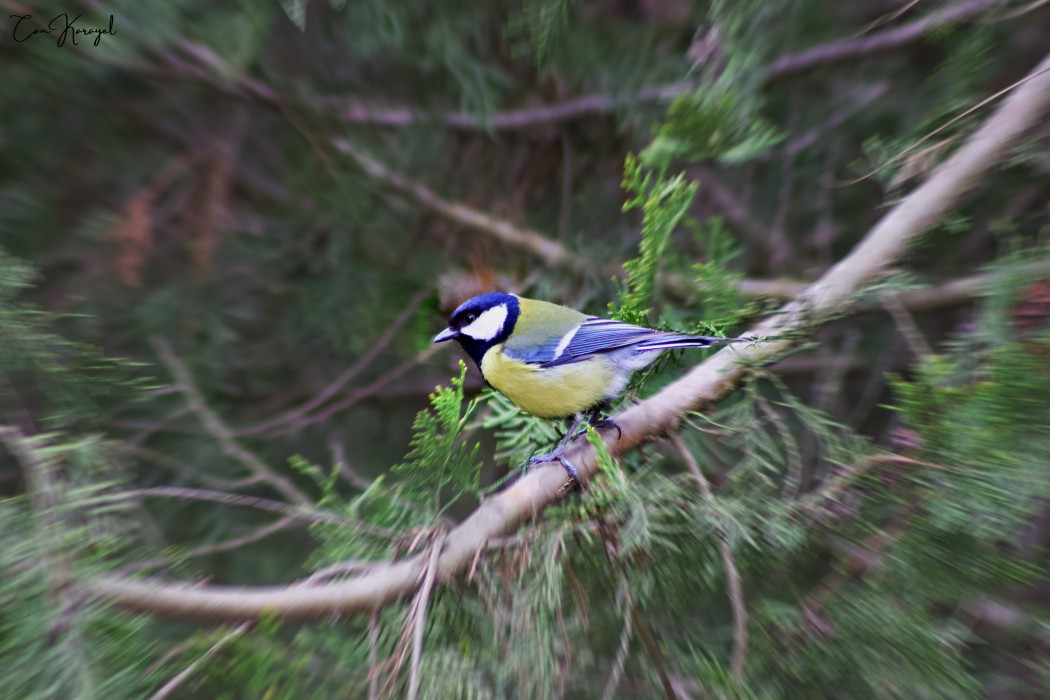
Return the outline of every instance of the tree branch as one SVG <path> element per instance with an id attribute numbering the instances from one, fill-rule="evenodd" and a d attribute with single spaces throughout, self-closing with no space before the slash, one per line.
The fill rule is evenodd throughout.
<path id="1" fill-rule="evenodd" d="M 725 571 L 726 585 L 733 615 L 733 627 L 734 633 L 730 669 L 735 678 L 740 679 L 746 664 L 748 644 L 746 607 L 743 595 L 741 577 L 730 547 L 724 532 L 718 532 L 718 547 Z M 709 483 L 696 460 L 680 436 L 675 435 L 672 441 L 696 480 L 704 498 L 709 504 L 714 505 L 715 498 Z"/>
<path id="2" fill-rule="evenodd" d="M 885 216 L 851 253 L 779 313 L 754 328 L 746 335 L 775 336 L 804 333 L 841 310 L 851 298 L 901 256 L 910 242 L 937 222 L 975 184 L 983 173 L 1000 161 L 1015 140 L 1040 120 L 1050 104 L 1050 73 L 1044 72 L 1016 89 L 970 139 L 920 186 Z M 427 564 L 426 554 L 381 565 L 353 579 L 314 588 L 193 586 L 149 581 L 131 581 L 113 577 L 88 578 L 81 586 L 94 597 L 128 609 L 179 617 L 218 620 L 246 620 L 264 614 L 293 619 L 319 619 L 330 615 L 369 612 L 414 592 Z M 605 437 L 611 454 L 622 454 L 674 429 L 686 414 L 720 398 L 745 376 L 750 366 L 771 360 L 792 344 L 788 339 L 725 348 L 652 397 L 614 417 L 621 430 L 619 440 Z M 557 499 L 567 477 L 561 465 L 553 462 L 546 468 L 536 468 L 499 494 L 488 499 L 448 535 L 447 544 L 438 561 L 438 580 L 447 581 L 465 568 L 490 539 L 507 535 Z M 597 470 L 596 451 L 584 440 L 570 445 L 565 456 L 576 466 L 582 482 L 589 481 Z M 1049 54 L 1035 70 L 1046 71 L 1050 66 Z"/>
<path id="3" fill-rule="evenodd" d="M 254 454 L 246 449 L 237 442 L 232 431 L 226 427 L 218 416 L 208 405 L 200 391 L 193 382 L 188 370 L 164 339 L 158 337 L 153 339 L 154 349 L 185 395 L 191 408 L 199 417 L 206 431 L 213 436 L 220 445 L 224 453 L 240 462 L 248 471 L 292 501 L 302 505 L 310 505 L 313 501 L 284 476 L 273 471 Z"/>
<path id="4" fill-rule="evenodd" d="M 248 633 L 254 627 L 255 622 L 244 622 L 230 631 L 221 638 L 200 657 L 171 679 L 159 690 L 149 700 L 165 700 L 170 697 L 199 669 L 220 653 L 223 649 Z"/>
<path id="5" fill-rule="evenodd" d="M 425 186 L 389 169 L 386 165 L 363 153 L 345 139 L 335 139 L 332 143 L 337 150 L 351 157 L 365 173 L 413 199 L 419 203 L 449 219 L 468 228 L 485 233 L 511 246 L 531 252 L 549 264 L 560 266 L 579 272 L 586 272 L 594 266 L 560 244 L 531 229 L 519 227 L 476 210 L 444 199 Z"/>
<path id="6" fill-rule="evenodd" d="M 312 107 L 333 110 L 343 122 L 388 127 L 399 127 L 417 124 L 435 124 L 462 130 L 512 131 L 545 126 L 609 113 L 616 109 L 638 103 L 671 101 L 677 96 L 696 89 L 697 84 L 691 80 L 643 87 L 627 95 L 601 94 L 586 95 L 554 103 L 479 115 L 461 112 L 428 112 L 407 107 L 384 108 L 332 97 L 312 99 Z M 889 52 L 918 42 L 945 26 L 975 19 L 997 6 L 1007 5 L 1006 0 L 971 0 L 950 6 L 902 26 L 819 45 L 803 51 L 778 58 L 766 68 L 765 82 L 770 83 L 800 74 L 817 67 Z M 274 89 L 244 76 L 235 83 L 237 90 L 269 103 L 276 103 L 280 98 Z M 198 70 L 190 72 L 192 77 L 203 79 Z M 193 55 L 200 57 L 202 47 L 197 47 Z M 175 64 L 184 71 L 181 60 Z"/>
<path id="7" fill-rule="evenodd" d="M 424 123 L 432 123 L 458 129 L 504 131 L 517 130 L 575 120 L 607 113 L 632 104 L 650 102 L 666 102 L 696 87 L 691 80 L 643 87 L 632 93 L 624 95 L 600 94 L 586 95 L 554 103 L 504 111 L 485 116 L 461 112 L 430 113 L 409 108 L 375 108 L 356 102 L 342 102 L 337 114 L 344 122 L 393 127 Z"/>
<path id="8" fill-rule="evenodd" d="M 381 337 L 376 340 L 348 369 L 309 401 L 279 416 L 233 431 L 233 435 L 244 436 L 266 432 L 280 426 L 290 423 L 294 424 L 313 410 L 319 407 L 333 397 L 350 382 L 378 356 L 382 353 L 405 324 L 409 321 L 428 294 L 430 290 L 422 290 L 416 293 L 401 312 L 391 323 Z"/>
<path id="9" fill-rule="evenodd" d="M 902 26 L 863 36 L 841 40 L 813 47 L 799 53 L 782 57 L 774 61 L 767 69 L 765 81 L 771 82 L 798 74 L 819 66 L 891 51 L 922 40 L 937 30 L 949 25 L 963 22 L 979 17 L 997 6 L 1006 4 L 1005 0 L 968 0 L 945 8 Z"/>

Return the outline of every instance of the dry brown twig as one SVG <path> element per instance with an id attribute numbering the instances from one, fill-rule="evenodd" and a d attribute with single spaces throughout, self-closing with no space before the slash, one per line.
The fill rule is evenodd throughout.
<path id="1" fill-rule="evenodd" d="M 960 197 L 974 187 L 982 174 L 1001 160 L 1015 141 L 1042 118 L 1050 105 L 1050 74 L 1045 73 L 1017 88 L 970 138 L 920 186 L 888 213 L 851 253 L 779 313 L 752 329 L 747 335 L 774 336 L 807 332 L 816 324 L 842 310 L 859 291 L 893 264 L 915 238 L 938 222 Z M 426 557 L 418 555 L 406 560 L 381 564 L 356 578 L 307 590 L 288 586 L 260 587 L 187 586 L 104 577 L 81 581 L 83 590 L 101 600 L 129 609 L 173 616 L 217 620 L 245 620 L 265 613 L 284 618 L 305 619 L 373 611 L 414 591 L 427 565 Z M 622 430 L 619 440 L 607 436 L 608 451 L 617 456 L 673 430 L 685 414 L 722 397 L 746 375 L 748 367 L 772 359 L 792 344 L 787 339 L 722 350 L 655 395 L 614 417 Z M 565 471 L 555 463 L 546 468 L 536 468 L 502 492 L 484 501 L 474 513 L 449 533 L 446 548 L 438 559 L 437 579 L 445 582 L 463 570 L 490 539 L 508 534 L 556 500 L 565 482 Z M 567 456 L 577 467 L 581 480 L 587 482 L 597 470 L 596 452 L 590 445 L 578 442 L 569 447 Z M 1049 54 L 1034 71 L 1050 69 Z"/>

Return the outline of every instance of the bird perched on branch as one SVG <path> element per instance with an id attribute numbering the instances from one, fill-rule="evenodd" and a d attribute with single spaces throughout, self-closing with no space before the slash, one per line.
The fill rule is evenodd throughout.
<path id="1" fill-rule="evenodd" d="M 679 348 L 704 347 L 718 343 L 752 341 L 748 338 L 732 339 L 682 334 L 656 330 L 587 315 L 563 306 L 500 292 L 493 292 L 473 297 L 457 308 L 450 317 L 449 325 L 433 339 L 434 344 L 455 339 L 475 362 L 486 382 L 526 412 L 544 418 L 575 417 L 575 422 L 552 453 L 532 458 L 533 464 L 557 459 L 564 466 L 575 486 L 579 486 L 576 469 L 563 455 L 565 446 L 576 434 L 584 420 L 593 425 L 616 423 L 598 420 L 603 407 L 624 390 L 632 373 L 651 365 L 663 351 Z"/>

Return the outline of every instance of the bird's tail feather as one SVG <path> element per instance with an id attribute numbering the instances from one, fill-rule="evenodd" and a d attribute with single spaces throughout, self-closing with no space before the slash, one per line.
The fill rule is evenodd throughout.
<path id="1" fill-rule="evenodd" d="M 656 339 L 642 343 L 637 346 L 637 351 L 649 351 L 696 347 L 705 347 L 720 343 L 753 342 L 754 339 L 747 337 L 731 338 L 704 336 L 673 336 L 668 338 Z"/>

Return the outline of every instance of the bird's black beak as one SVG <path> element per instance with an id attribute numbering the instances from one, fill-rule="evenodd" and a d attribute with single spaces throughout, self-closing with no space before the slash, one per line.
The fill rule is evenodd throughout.
<path id="1" fill-rule="evenodd" d="M 450 327 L 443 330 L 433 338 L 432 343 L 438 343 L 447 341 L 458 336 L 459 332 L 455 329 Z"/>

